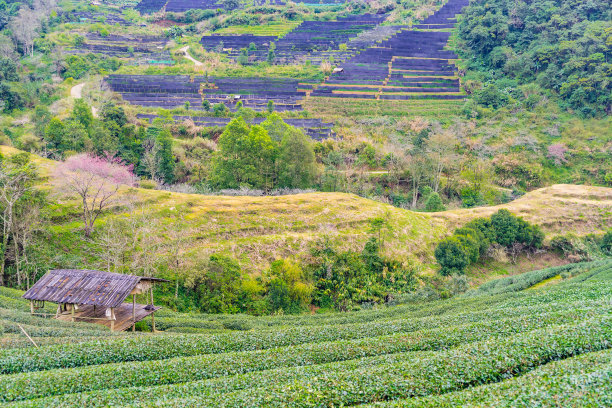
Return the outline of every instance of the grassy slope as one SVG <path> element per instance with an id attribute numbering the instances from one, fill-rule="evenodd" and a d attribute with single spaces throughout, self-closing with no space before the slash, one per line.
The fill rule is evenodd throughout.
<path id="1" fill-rule="evenodd" d="M 207 196 L 140 189 L 124 189 L 124 196 L 130 196 L 137 203 L 148 204 L 144 211 L 154 220 L 154 229 L 159 238 L 158 253 L 164 254 L 175 239 L 182 239 L 182 254 L 188 264 L 215 252 L 230 253 L 237 257 L 246 269 L 255 273 L 275 258 L 291 256 L 307 256 L 308 243 L 326 235 L 335 243 L 345 249 L 361 249 L 368 237 L 369 219 L 380 216 L 388 217 L 391 227 L 386 242 L 385 250 L 389 255 L 413 260 L 426 266 L 433 262 L 432 255 L 434 243 L 454 228 L 476 217 L 489 215 L 501 208 L 506 208 L 530 221 L 541 225 L 549 235 L 574 231 L 580 234 L 599 233 L 612 225 L 612 188 L 568 185 L 555 185 L 534 191 L 513 202 L 500 206 L 455 210 L 432 214 L 412 212 L 346 193 L 313 193 L 275 197 L 247 197 Z M 57 206 L 54 225 L 49 229 L 49 244 L 56 256 L 56 262 L 76 264 L 96 262 L 95 258 L 87 257 L 93 247 L 82 238 L 76 202 L 62 199 L 65 206 Z M 34 157 L 44 174 L 52 183 L 54 161 Z M 101 218 L 100 223 L 104 223 L 110 216 L 119 216 L 122 210 L 118 207 L 113 213 Z M 15 149 L 3 146 L 0 151 L 4 154 L 15 153 Z M 185 223 L 176 223 L 184 217 Z"/>

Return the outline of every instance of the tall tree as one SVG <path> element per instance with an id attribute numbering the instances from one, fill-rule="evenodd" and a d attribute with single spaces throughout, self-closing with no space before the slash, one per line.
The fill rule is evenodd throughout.
<path id="1" fill-rule="evenodd" d="M 277 160 L 278 166 L 278 184 L 280 187 L 299 188 L 308 188 L 312 186 L 315 180 L 317 173 L 317 167 L 314 152 L 311 141 L 301 130 L 291 127 L 282 139 Z"/>
<path id="2" fill-rule="evenodd" d="M 5 271 L 5 261 L 9 239 L 15 232 L 17 222 L 16 217 L 20 210 L 20 204 L 28 203 L 26 199 L 34 190 L 34 186 L 35 182 L 38 178 L 38 174 L 33 163 L 30 162 L 29 155 L 25 154 L 19 154 L 2 160 L 0 164 L 0 201 L 1 209 L 0 218 L 2 222 L 2 244 L 0 248 L 0 253 L 1 257 L 0 264 L 0 285 L 4 285 Z"/>
<path id="3" fill-rule="evenodd" d="M 175 175 L 174 177 L 175 160 L 172 151 L 172 138 L 170 133 L 167 129 L 163 129 L 157 137 L 155 141 L 156 149 L 155 154 L 158 166 L 158 175 L 165 184 L 170 184 L 174 182 Z"/>
<path id="4" fill-rule="evenodd" d="M 85 234 L 89 237 L 93 231 L 95 222 L 102 212 L 115 202 L 119 188 L 123 185 L 131 186 L 134 182 L 134 177 L 130 168 L 117 159 L 110 159 L 93 156 L 89 154 L 80 154 L 71 157 L 57 167 L 55 172 L 56 178 L 56 183 L 58 190 L 77 195 L 82 203 L 82 216 L 85 227 Z"/>
<path id="5" fill-rule="evenodd" d="M 261 126 L 254 126 L 250 128 L 242 118 L 232 120 L 218 140 L 218 150 L 215 155 L 214 160 L 213 183 L 222 188 L 238 188 L 244 185 L 253 188 L 269 189 L 273 187 L 274 181 L 274 161 L 276 154 L 276 148 L 265 129 Z"/>

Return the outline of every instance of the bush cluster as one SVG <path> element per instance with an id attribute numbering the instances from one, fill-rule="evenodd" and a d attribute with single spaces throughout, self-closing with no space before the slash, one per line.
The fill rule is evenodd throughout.
<path id="1" fill-rule="evenodd" d="M 514 215 L 505 209 L 501 209 L 489 218 L 478 218 L 471 221 L 440 242 L 435 249 L 435 257 L 441 267 L 440 273 L 445 276 L 455 274 L 463 274 L 467 266 L 478 261 L 484 256 L 491 245 L 497 244 L 513 252 L 525 249 L 540 248 L 543 242 L 544 234 L 538 226 L 530 224 L 521 218 Z"/>

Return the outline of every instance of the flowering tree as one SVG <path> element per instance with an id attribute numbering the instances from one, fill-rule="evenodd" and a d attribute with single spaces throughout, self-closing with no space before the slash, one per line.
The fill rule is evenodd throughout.
<path id="1" fill-rule="evenodd" d="M 555 165 L 559 165 L 568 161 L 565 156 L 568 150 L 565 145 L 557 143 L 549 146 L 548 149 L 548 157 L 554 160 Z"/>
<path id="2" fill-rule="evenodd" d="M 93 230 L 95 221 L 104 210 L 114 203 L 118 191 L 121 185 L 133 186 L 134 182 L 134 177 L 131 166 L 126 166 L 120 159 L 98 157 L 88 154 L 80 154 L 68 158 L 65 162 L 58 166 L 55 172 L 56 180 L 59 189 L 71 193 L 76 193 L 82 201 L 83 212 L 82 216 L 85 226 L 85 236 L 90 236 Z"/>

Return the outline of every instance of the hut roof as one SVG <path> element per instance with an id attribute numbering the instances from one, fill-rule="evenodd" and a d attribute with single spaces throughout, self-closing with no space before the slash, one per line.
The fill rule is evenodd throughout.
<path id="1" fill-rule="evenodd" d="M 105 307 L 118 307 L 136 286 L 140 281 L 166 281 L 162 279 L 106 272 L 93 270 L 60 269 L 49 271 L 23 295 L 25 299 L 58 303 L 67 303 L 83 305 L 93 305 Z"/>

